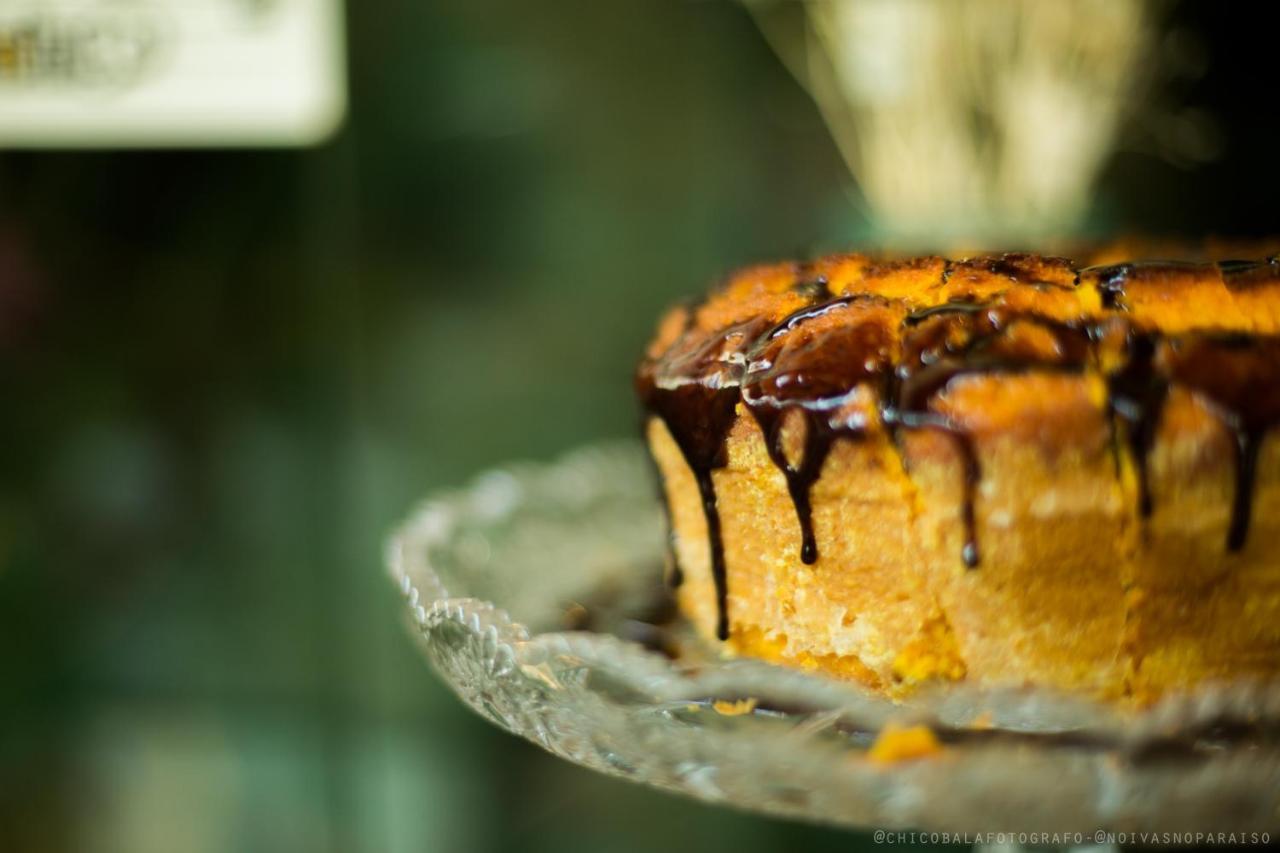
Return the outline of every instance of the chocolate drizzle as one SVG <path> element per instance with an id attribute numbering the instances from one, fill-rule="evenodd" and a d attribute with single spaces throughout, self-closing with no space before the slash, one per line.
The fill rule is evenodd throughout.
<path id="1" fill-rule="evenodd" d="M 1235 431 L 1236 463 L 1236 475 L 1231 520 L 1228 533 L 1227 547 L 1229 551 L 1236 552 L 1242 550 L 1246 542 L 1252 514 L 1252 505 L 1256 479 L 1256 470 L 1258 455 L 1262 437 L 1262 431 L 1254 429 L 1243 430 L 1237 427 Z"/>
<path id="2" fill-rule="evenodd" d="M 1235 470 L 1234 493 L 1226 546 L 1232 552 L 1241 551 L 1246 543 L 1252 515 L 1258 457 L 1264 436 L 1280 422 L 1280 338 L 1236 335 L 1204 335 L 1169 339 L 1162 343 L 1159 357 L 1173 382 L 1195 391 L 1211 402 L 1217 415 L 1233 436 Z"/>
<path id="3" fill-rule="evenodd" d="M 933 404 L 954 379 L 970 374 L 1018 373 L 1035 370 L 1076 372 L 1084 368 L 1089 356 L 1089 330 L 1016 311 L 998 303 L 985 304 L 959 300 L 914 313 L 905 319 L 904 358 L 895 371 L 896 384 L 895 405 L 885 413 L 886 420 L 902 428 L 934 428 L 951 436 L 962 461 L 964 474 L 961 515 L 966 537 L 960 556 L 967 567 L 976 568 L 980 563 L 975 502 L 982 471 L 972 437 L 961 422 L 935 411 Z"/>
<path id="4" fill-rule="evenodd" d="M 727 461 L 726 440 L 735 418 L 739 383 L 747 349 L 756 341 L 767 322 L 757 318 L 735 324 L 705 339 L 687 334 L 673 345 L 661 359 L 643 366 L 637 378 L 638 390 L 648 411 L 665 423 L 697 481 L 708 533 L 712 574 L 715 584 L 719 616 L 717 630 L 720 640 L 728 637 L 727 604 L 727 583 L 720 520 L 712 475 L 712 471 L 724 467 Z"/>
<path id="5" fill-rule="evenodd" d="M 1139 510 L 1142 517 L 1149 517 L 1154 509 L 1148 474 L 1148 457 L 1154 445 L 1156 432 L 1168 390 L 1168 379 L 1155 370 L 1155 340 L 1152 335 L 1130 331 L 1126 337 L 1126 358 L 1122 367 L 1108 376 L 1108 408 L 1113 420 L 1123 423 L 1123 432 L 1136 468 Z"/>
<path id="6" fill-rule="evenodd" d="M 1258 454 L 1263 437 L 1280 419 L 1280 354 L 1272 337 L 1207 333 L 1172 339 L 1154 332 L 1129 329 L 1125 364 L 1108 376 L 1108 406 L 1114 418 L 1124 422 L 1126 438 L 1137 470 L 1140 514 L 1149 518 L 1154 507 L 1147 464 L 1171 384 L 1186 386 L 1212 402 L 1224 425 L 1232 432 L 1235 462 L 1234 495 L 1226 546 L 1231 553 L 1241 550 L 1246 543 L 1252 512 Z M 1223 260 L 1211 265 L 1186 262 L 1145 262 L 1092 269 L 1104 307 L 1128 310 L 1127 286 L 1135 279 L 1162 280 L 1215 270 L 1229 291 L 1239 291 L 1265 284 L 1280 284 L 1280 268 L 1275 257 L 1262 260 Z"/>
<path id="7" fill-rule="evenodd" d="M 717 635 L 729 637 L 728 596 L 723 538 L 712 473 L 727 464 L 727 439 L 742 404 L 759 426 L 769 458 L 784 476 L 799 526 L 799 560 L 812 565 L 821 556 L 812 521 L 811 492 L 837 440 L 861 440 L 872 430 L 887 430 L 896 441 L 905 430 L 936 430 L 952 438 L 963 474 L 961 518 L 965 533 L 960 558 L 971 569 L 981 560 L 975 504 L 983 474 L 975 440 L 949 400 L 966 376 L 1036 372 L 1081 373 L 1090 366 L 1105 372 L 1108 412 L 1137 469 L 1139 514 L 1148 518 L 1154 505 L 1147 465 L 1171 385 L 1186 387 L 1208 400 L 1235 438 L 1235 493 L 1226 547 L 1234 552 L 1245 545 L 1250 523 L 1260 447 L 1267 432 L 1280 422 L 1280 338 L 1200 333 L 1173 338 L 1133 324 L 1129 287 L 1135 282 L 1169 282 L 1215 270 L 1229 287 L 1244 287 L 1280 276 L 1278 262 L 1222 262 L 1217 266 L 1176 262 L 1133 263 L 1077 271 L 1065 260 L 1011 255 L 938 266 L 939 281 L 951 272 L 950 299 L 909 313 L 904 302 L 870 294 L 833 298 L 826 279 L 812 276 L 810 265 L 798 265 L 786 299 L 802 296 L 807 304 L 775 322 L 759 309 L 754 318 L 709 331 L 694 319 L 667 352 L 643 363 L 636 382 L 647 411 L 665 424 L 697 482 L 706 524 L 718 608 Z M 1011 296 L 1020 287 L 1069 291 L 1081 280 L 1090 280 L 1102 299 L 1104 316 L 1049 317 Z M 977 273 L 1009 278 L 1008 290 L 980 299 L 965 294 Z M 1101 357 L 1101 349 L 1120 343 L 1114 365 Z M 921 265 L 899 264 L 916 275 Z"/>
<path id="8" fill-rule="evenodd" d="M 800 526 L 801 534 L 800 558 L 804 564 L 814 564 L 818 558 L 817 545 L 813 529 L 810 491 L 828 455 L 836 432 L 827 428 L 820 417 L 807 413 L 802 458 L 798 466 L 794 466 L 787 460 L 783 444 L 782 428 L 784 409 L 752 405 L 750 409 L 760 426 L 770 458 L 784 475 Z"/>
<path id="9" fill-rule="evenodd" d="M 838 435 L 859 436 L 866 427 L 865 418 L 851 398 L 859 386 L 891 371 L 896 318 L 881 300 L 864 296 L 843 298 L 803 308 L 784 319 L 754 347 L 743 384 L 742 399 L 760 426 L 770 458 L 784 475 L 801 529 L 801 561 L 809 565 L 817 561 L 818 551 L 812 523 L 810 492 Z M 787 411 L 803 411 L 804 437 L 801 459 L 793 464 L 787 457 L 784 444 L 784 427 Z"/>

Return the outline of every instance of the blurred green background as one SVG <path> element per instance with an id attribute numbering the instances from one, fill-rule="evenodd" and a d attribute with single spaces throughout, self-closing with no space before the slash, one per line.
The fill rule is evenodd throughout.
<path id="1" fill-rule="evenodd" d="M 348 7 L 351 115 L 329 143 L 308 151 L 0 152 L 0 850 L 123 851 L 844 850 L 871 846 L 868 837 L 708 808 L 578 770 L 474 718 L 435 681 L 409 640 L 379 558 L 382 538 L 421 495 L 513 457 L 547 458 L 592 439 L 635 434 L 630 370 L 660 309 L 737 264 L 861 244 L 878 236 L 812 103 L 779 63 L 741 6 L 727 2 L 525 2 L 518 0 L 389 1 Z M 1154 156 L 1140 129 L 1127 133 L 1103 175 L 1090 231 L 1280 232 L 1271 36 L 1229 4 L 1179 4 L 1167 19 L 1203 49 L 1201 72 L 1162 82 L 1162 97 L 1211 112 L 1223 142 L 1217 159 L 1193 167 Z"/>

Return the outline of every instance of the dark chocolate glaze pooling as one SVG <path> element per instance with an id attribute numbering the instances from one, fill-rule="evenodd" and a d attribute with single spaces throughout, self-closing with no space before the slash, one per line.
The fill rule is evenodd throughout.
<path id="1" fill-rule="evenodd" d="M 1139 515 L 1150 516 L 1154 501 L 1146 468 L 1170 386 L 1184 386 L 1208 400 L 1235 437 L 1235 494 L 1226 547 L 1238 551 L 1247 540 L 1259 452 L 1264 436 L 1280 422 L 1280 338 L 1202 333 L 1171 337 L 1133 324 L 1128 290 L 1134 283 L 1169 282 L 1214 271 L 1230 289 L 1280 280 L 1277 260 L 1208 263 L 1144 262 L 1077 270 L 1063 259 L 1008 255 L 939 265 L 939 277 L 964 292 L 974 271 L 1007 278 L 1012 286 L 1070 290 L 1086 279 L 1098 290 L 1104 316 L 1048 317 L 997 294 L 984 298 L 960 296 L 909 312 L 905 302 L 868 294 L 833 297 L 829 281 L 798 264 L 789 291 L 804 298 L 804 306 L 776 322 L 760 316 L 708 333 L 692 321 L 666 353 L 643 364 L 636 381 L 647 412 L 665 423 L 697 482 L 706 522 L 718 610 L 717 633 L 724 640 L 729 632 L 724 546 L 712 472 L 727 465 L 727 440 L 741 404 L 758 423 L 769 457 L 785 479 L 799 527 L 799 558 L 810 565 L 820 557 L 812 520 L 811 492 L 836 441 L 861 439 L 873 428 L 898 433 L 928 428 L 953 439 L 963 474 L 961 520 L 964 526 L 963 563 L 972 569 L 981 563 L 975 506 L 983 471 L 972 434 L 947 404 L 950 392 L 968 376 L 1038 372 L 1082 373 L 1087 367 L 1103 368 L 1099 348 L 1121 342 L 1118 362 L 1106 365 L 1107 409 L 1137 468 Z M 924 269 L 924 260 L 879 266 Z"/>

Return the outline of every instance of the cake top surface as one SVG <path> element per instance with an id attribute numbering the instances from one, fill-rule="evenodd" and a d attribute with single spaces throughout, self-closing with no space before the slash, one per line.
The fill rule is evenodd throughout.
<path id="1" fill-rule="evenodd" d="M 673 309 L 663 320 L 640 368 L 640 386 L 671 389 L 690 384 L 739 389 L 745 401 L 777 407 L 790 405 L 829 406 L 864 382 L 896 380 L 897 409 L 915 410 L 933 394 L 960 372 L 1000 372 L 1016 369 L 1095 368 L 1106 375 L 1121 376 L 1142 351 L 1159 350 L 1150 356 L 1161 372 L 1187 380 L 1205 393 L 1221 390 L 1232 398 L 1242 396 L 1225 387 L 1234 379 L 1262 379 L 1255 371 L 1205 370 L 1219 350 L 1234 352 L 1236 362 L 1274 362 L 1275 339 L 1280 333 L 1280 253 L 1248 259 L 1148 260 L 1082 263 L 1061 257 L 1009 253 L 954 259 L 931 256 L 896 258 L 844 253 L 809 261 L 755 266 L 738 271 L 700 301 Z"/>
<path id="2" fill-rule="evenodd" d="M 736 272 L 703 299 L 671 310 L 663 320 L 639 370 L 640 387 L 673 390 L 693 383 L 713 389 L 737 388 L 745 401 L 756 405 L 829 407 L 866 382 L 897 394 L 891 405 L 899 412 L 916 411 L 960 373 L 1023 370 L 1094 369 L 1107 376 L 1122 377 L 1135 359 L 1151 360 L 1156 372 L 1185 381 L 1207 395 L 1219 391 L 1241 404 L 1258 395 L 1227 387 L 1262 380 L 1258 370 L 1242 370 L 1245 363 L 1273 364 L 1280 327 L 1280 253 L 1247 259 L 1143 260 L 1085 264 L 1061 257 L 1010 253 L 954 259 L 931 256 L 899 258 L 843 253 L 809 261 L 754 266 Z"/>
<path id="3" fill-rule="evenodd" d="M 1137 326 L 1166 334 L 1193 330 L 1280 334 L 1280 243 L 1250 246 L 1229 257 L 1226 247 L 1182 254 L 1171 259 L 1128 259 L 1119 247 L 1093 253 L 1080 260 L 1023 253 L 989 254 L 953 259 L 938 256 L 896 257 L 852 253 L 826 256 L 812 261 L 763 264 L 742 269 L 730 275 L 704 299 L 671 312 L 649 350 L 650 358 L 659 358 L 679 336 L 698 330 L 712 333 L 758 316 L 779 319 L 806 307 L 846 296 L 880 297 L 909 313 L 917 313 L 959 302 L 982 303 L 995 299 L 1018 303 L 1029 312 L 1065 320 L 1104 319 L 1118 314 Z"/>

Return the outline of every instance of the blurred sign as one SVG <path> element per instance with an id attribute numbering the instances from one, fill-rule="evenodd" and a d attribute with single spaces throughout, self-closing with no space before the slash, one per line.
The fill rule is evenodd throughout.
<path id="1" fill-rule="evenodd" d="M 341 0 L 0 0 L 0 147 L 208 145 L 303 145 L 320 141 L 336 128 L 345 113 L 345 73 Z"/>

